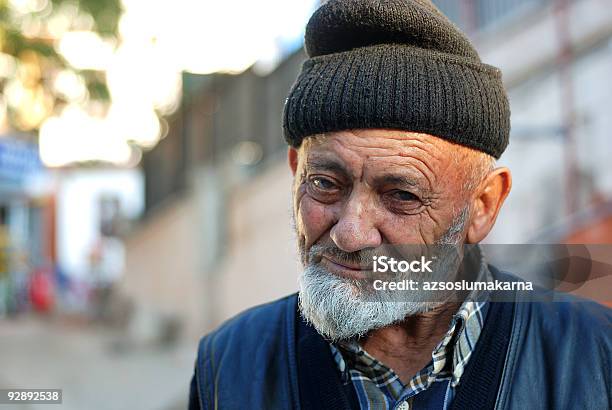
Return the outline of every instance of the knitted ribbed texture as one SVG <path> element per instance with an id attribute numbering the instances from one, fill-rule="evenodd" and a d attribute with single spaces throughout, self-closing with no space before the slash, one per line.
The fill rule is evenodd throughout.
<path id="1" fill-rule="evenodd" d="M 318 9 L 311 18 L 306 28 L 305 45 L 308 56 L 285 104 L 283 123 L 285 139 L 291 146 L 298 147 L 306 136 L 340 130 L 381 128 L 398 129 L 431 134 L 487 153 L 498 158 L 507 146 L 510 127 L 510 109 L 501 79 L 501 73 L 497 68 L 481 63 L 477 53 L 465 36 L 427 0 L 330 0 Z"/>

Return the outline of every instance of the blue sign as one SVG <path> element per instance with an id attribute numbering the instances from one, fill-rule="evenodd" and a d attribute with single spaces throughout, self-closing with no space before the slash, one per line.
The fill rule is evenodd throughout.
<path id="1" fill-rule="evenodd" d="M 7 138 L 0 137 L 0 183 L 17 184 L 21 183 L 27 178 L 38 172 L 42 171 L 43 167 L 42 163 L 40 159 L 37 146 L 34 144 L 23 141 Z"/>

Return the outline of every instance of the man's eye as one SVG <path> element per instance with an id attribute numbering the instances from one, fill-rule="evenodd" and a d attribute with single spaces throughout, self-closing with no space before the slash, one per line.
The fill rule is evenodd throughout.
<path id="1" fill-rule="evenodd" d="M 312 178 L 311 182 L 313 186 L 321 190 L 332 190 L 336 188 L 337 188 L 336 184 L 332 181 L 328 179 L 320 177 L 314 177 L 316 178 Z"/>
<path id="2" fill-rule="evenodd" d="M 390 193 L 394 200 L 395 199 L 401 201 L 409 201 L 418 200 L 419 198 L 415 195 L 410 192 L 401 190 L 397 190 Z"/>

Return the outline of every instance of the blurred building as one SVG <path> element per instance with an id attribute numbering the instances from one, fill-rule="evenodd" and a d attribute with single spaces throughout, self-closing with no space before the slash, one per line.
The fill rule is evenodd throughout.
<path id="1" fill-rule="evenodd" d="M 138 231 L 127 240 L 127 273 L 121 289 L 146 310 L 155 306 L 158 315 L 185 316 L 188 334 L 196 336 L 248 306 L 276 298 L 296 289 L 297 261 L 290 217 L 290 174 L 285 163 L 286 146 L 282 138 L 281 115 L 284 100 L 305 55 L 297 51 L 267 76 L 259 77 L 252 69 L 238 76 L 215 75 L 205 76 L 184 75 L 183 105 L 169 121 L 170 130 L 166 138 L 143 158 L 146 189 L 145 216 Z M 588 228 L 601 226 L 596 218 L 610 219 L 609 201 L 612 196 L 612 170 L 607 159 L 612 150 L 612 121 L 607 102 L 612 96 L 612 83 L 607 80 L 612 69 L 612 9 L 609 2 L 598 0 L 438 0 L 440 8 L 472 37 L 484 61 L 502 68 L 513 111 L 511 143 L 499 164 L 512 168 L 515 186 L 488 241 L 492 243 L 524 243 L 534 240 L 557 242 L 577 237 L 603 242 L 611 240 L 609 233 L 598 234 Z"/>
<path id="2" fill-rule="evenodd" d="M 495 22 L 486 24 L 472 35 L 484 60 L 501 68 L 509 94 L 512 112 L 512 130 L 510 146 L 499 163 L 509 165 L 513 172 L 514 188 L 488 241 L 499 243 L 525 243 L 533 240 L 551 242 L 566 241 L 577 230 L 583 230 L 609 216 L 610 207 L 605 205 L 612 196 L 612 169 L 607 158 L 612 150 L 612 141 L 609 137 L 612 121 L 607 102 L 612 95 L 612 85 L 607 79 L 612 68 L 612 9 L 609 3 L 597 0 L 483 1 L 483 10 L 489 22 L 493 10 L 500 12 L 508 8 L 493 6 L 499 3 L 517 4 L 516 10 Z M 611 237 L 599 234 L 586 235 L 593 242 L 610 243 Z"/>
<path id="3" fill-rule="evenodd" d="M 127 232 L 130 221 L 138 218 L 142 212 L 144 192 L 141 170 L 108 168 L 69 168 L 52 171 L 43 167 L 38 148 L 23 135 L 8 135 L 0 137 L 0 317 L 31 310 L 50 311 L 56 306 L 68 311 L 85 312 L 90 301 L 89 290 L 99 285 L 108 285 L 117 280 L 124 272 L 124 250 L 120 238 Z"/>
<path id="4" fill-rule="evenodd" d="M 53 198 L 43 187 L 42 181 L 45 176 L 36 145 L 30 142 L 27 135 L 5 135 L 0 138 L 0 317 L 18 312 L 29 308 L 31 284 L 35 274 L 38 278 L 47 277 L 37 281 L 34 290 L 40 290 L 45 294 L 39 293 L 34 302 L 41 302 L 40 307 L 45 308 L 51 301 L 50 286 L 43 285 L 41 281 L 48 280 L 55 259 L 54 240 L 55 219 Z"/>
<path id="5" fill-rule="evenodd" d="M 184 74 L 183 105 L 169 121 L 169 134 L 151 151 L 143 156 L 145 177 L 145 216 L 140 227 L 128 240 L 126 246 L 127 264 L 122 289 L 136 300 L 140 309 L 160 317 L 176 316 L 184 318 L 188 326 L 187 332 L 195 336 L 243 308 L 295 290 L 297 269 L 290 219 L 290 175 L 285 171 L 284 156 L 286 147 L 282 136 L 280 124 L 282 109 L 287 92 L 294 80 L 304 56 L 299 51 L 284 61 L 268 76 L 260 76 L 252 69 L 238 76 L 222 75 L 199 76 Z"/>
<path id="6" fill-rule="evenodd" d="M 54 185 L 53 194 L 55 198 L 57 227 L 54 240 L 57 253 L 55 268 L 57 272 L 61 306 L 57 306 L 65 313 L 88 314 L 93 318 L 102 319 L 102 310 L 107 309 L 110 301 L 101 301 L 99 293 L 110 294 L 115 283 L 121 278 L 125 271 L 125 249 L 123 238 L 131 228 L 132 222 L 141 217 L 144 206 L 144 188 L 142 172 L 138 169 L 125 169 L 107 166 L 63 168 L 54 172 Z"/>

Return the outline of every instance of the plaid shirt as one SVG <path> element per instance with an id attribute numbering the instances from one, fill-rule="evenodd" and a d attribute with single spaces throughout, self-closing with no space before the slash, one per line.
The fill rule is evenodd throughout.
<path id="1" fill-rule="evenodd" d="M 362 409 L 384 410 L 389 409 L 411 409 L 414 396 L 428 389 L 435 383 L 445 383 L 444 409 L 448 408 L 458 384 L 482 330 L 488 307 L 487 302 L 470 294 L 466 299 L 452 319 L 449 329 L 432 353 L 432 360 L 405 385 L 400 380 L 394 371 L 362 349 L 356 340 L 345 341 L 330 345 L 334 359 L 340 372 L 343 383 L 353 382 Z M 482 259 L 477 281 L 486 281 L 491 279 L 490 272 Z"/>

